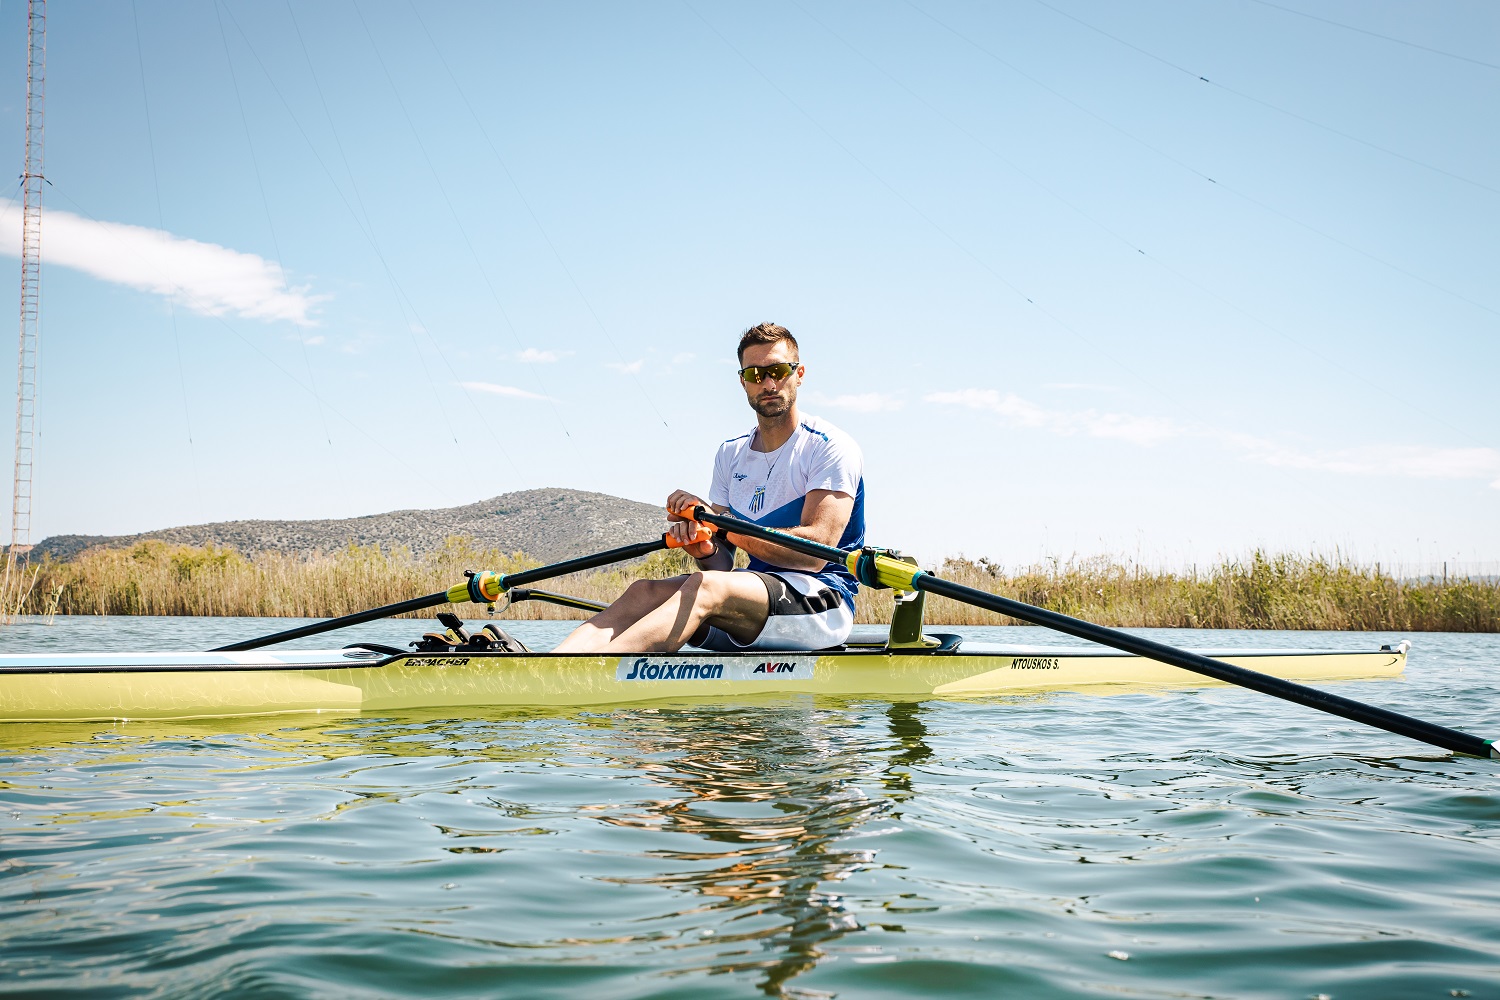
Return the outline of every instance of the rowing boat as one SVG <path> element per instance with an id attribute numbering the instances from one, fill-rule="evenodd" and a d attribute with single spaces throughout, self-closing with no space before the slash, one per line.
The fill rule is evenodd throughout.
<path id="1" fill-rule="evenodd" d="M 771 693 L 895 699 L 966 698 L 1068 689 L 1100 690 L 1124 685 L 1177 686 L 1204 682 L 1202 678 L 1157 661 L 1104 648 L 996 645 L 938 633 L 921 646 L 893 646 L 885 636 L 856 637 L 842 648 L 815 652 L 718 654 L 686 649 L 674 654 L 604 656 L 478 651 L 404 652 L 388 647 L 280 651 L 0 655 L 0 719 L 14 721 L 178 719 L 312 712 L 381 712 L 422 708 L 469 709 L 496 707 L 593 706 L 662 700 L 732 698 Z M 1405 666 L 1407 643 L 1365 651 L 1203 650 L 1214 659 L 1284 679 L 1328 681 L 1399 676 Z"/>
<path id="2" fill-rule="evenodd" d="M 198 652 L 0 655 L 0 721 L 185 719 L 292 713 L 590 706 L 690 699 L 788 695 L 912 700 L 1024 694 L 1050 690 L 1228 683 L 1470 756 L 1500 758 L 1496 742 L 1300 683 L 1397 676 L 1405 667 L 1408 642 L 1372 650 L 1187 650 L 941 579 L 894 550 L 866 547 L 844 550 L 697 506 L 674 514 L 694 525 L 692 541 L 705 540 L 713 529 L 755 537 L 847 568 L 862 585 L 894 591 L 894 612 L 887 632 L 823 650 L 723 654 L 703 651 L 614 655 L 531 652 L 493 624 L 470 636 L 459 618 L 444 612 L 445 633 L 427 633 L 409 650 L 363 642 L 335 650 L 267 652 L 269 646 L 448 604 L 487 604 L 491 613 L 522 600 L 541 600 L 583 610 L 600 610 L 603 604 L 529 588 L 533 583 L 686 544 L 674 534 L 511 574 L 471 572 L 447 590 Z M 923 631 L 923 604 L 929 594 L 1015 618 L 1098 644 L 1085 648 L 994 645 Z"/>

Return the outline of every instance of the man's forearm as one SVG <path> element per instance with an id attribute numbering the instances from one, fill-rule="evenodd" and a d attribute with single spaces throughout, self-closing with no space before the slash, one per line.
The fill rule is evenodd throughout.
<path id="1" fill-rule="evenodd" d="M 751 555 L 767 563 L 787 569 L 810 572 L 821 571 L 826 564 L 823 560 L 757 538 L 735 535 L 735 544 Z M 778 530 L 824 544 L 833 544 L 819 537 L 818 533 L 805 526 Z"/>
<path id="2" fill-rule="evenodd" d="M 727 571 L 733 569 L 735 546 L 728 541 L 720 534 L 715 541 L 716 549 L 708 558 L 695 560 L 700 570 L 707 571 Z"/>

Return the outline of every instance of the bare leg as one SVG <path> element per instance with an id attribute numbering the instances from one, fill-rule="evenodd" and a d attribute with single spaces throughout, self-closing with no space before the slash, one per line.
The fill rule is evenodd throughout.
<path id="1" fill-rule="evenodd" d="M 606 609 L 580 625 L 555 648 L 553 652 L 586 653 L 601 651 L 620 633 L 673 596 L 688 577 L 676 577 L 663 580 L 643 580 L 632 583 L 622 595 Z"/>
<path id="2" fill-rule="evenodd" d="M 723 571 L 709 571 L 688 575 L 666 598 L 613 637 L 601 650 L 607 652 L 673 652 L 688 642 L 704 623 L 720 628 L 740 642 L 749 643 L 762 630 L 769 613 L 769 598 L 764 582 L 754 574 Z"/>

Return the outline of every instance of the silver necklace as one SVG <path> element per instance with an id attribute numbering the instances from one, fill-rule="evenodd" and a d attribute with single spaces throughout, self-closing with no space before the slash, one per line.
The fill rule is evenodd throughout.
<path id="1" fill-rule="evenodd" d="M 779 454 L 779 449 L 774 459 L 769 459 L 765 476 L 763 482 L 768 485 L 770 476 L 774 470 L 775 465 L 779 462 L 780 453 Z"/>
<path id="2" fill-rule="evenodd" d="M 791 436 L 787 441 L 779 448 L 774 452 L 774 458 L 770 457 L 773 453 L 764 453 L 767 457 L 767 468 L 763 482 L 763 484 L 768 484 L 770 476 L 779 460 L 781 453 L 791 443 Z M 793 438 L 796 433 L 794 429 Z"/>

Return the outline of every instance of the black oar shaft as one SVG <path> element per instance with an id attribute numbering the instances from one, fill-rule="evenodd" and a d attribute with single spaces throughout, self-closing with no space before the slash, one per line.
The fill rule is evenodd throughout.
<path id="1" fill-rule="evenodd" d="M 637 543 L 508 575 L 503 578 L 505 589 L 521 586 L 646 555 L 667 548 L 664 536 L 648 542 Z"/>
<path id="2" fill-rule="evenodd" d="M 448 591 L 442 592 L 360 612 L 334 619 L 313 623 L 260 637 L 214 648 L 209 651 L 245 651 L 372 621 L 437 606 L 448 602 Z"/>
<path id="3" fill-rule="evenodd" d="M 731 532 L 746 535 L 777 544 L 806 555 L 842 565 L 850 553 L 838 548 L 795 536 L 779 530 L 766 528 L 731 516 L 716 514 L 704 507 L 698 507 L 694 516 L 695 519 Z"/>
<path id="4" fill-rule="evenodd" d="M 519 588 L 509 591 L 510 599 L 512 605 L 528 601 L 537 601 L 574 609 L 598 613 L 604 611 L 608 606 L 607 604 L 573 596 L 531 588 Z"/>
<path id="5" fill-rule="evenodd" d="M 1495 742 L 1275 677 L 1065 615 L 948 581 L 917 570 L 909 573 L 911 587 L 1062 632 L 1359 722 L 1454 752 L 1500 758 Z M 696 518 L 719 528 L 771 542 L 806 555 L 845 565 L 852 553 L 724 515 L 718 515 L 699 506 Z"/>
<path id="6" fill-rule="evenodd" d="M 209 651 L 246 651 L 440 605 L 452 601 L 450 590 L 303 626 L 215 648 Z M 668 547 L 664 536 L 648 542 L 637 543 L 512 574 L 501 578 L 501 591 L 649 554 Z"/>
<path id="7" fill-rule="evenodd" d="M 1491 756 L 1490 741 L 1465 733 L 1198 654 L 948 581 L 928 574 L 920 574 L 914 581 L 918 589 L 1082 638 L 1372 726 L 1452 751 L 1483 757 Z"/>

